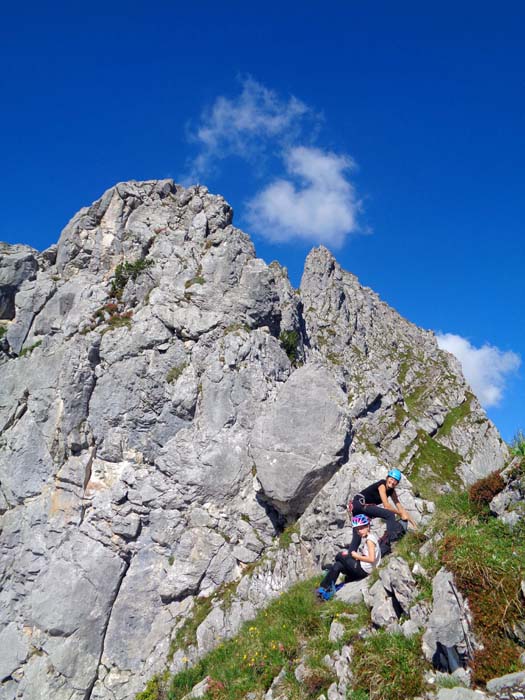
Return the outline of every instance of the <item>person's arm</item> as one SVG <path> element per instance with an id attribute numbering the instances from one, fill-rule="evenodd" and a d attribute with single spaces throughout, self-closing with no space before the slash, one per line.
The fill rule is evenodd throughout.
<path id="1" fill-rule="evenodd" d="M 389 501 L 386 491 L 386 485 L 382 484 L 378 486 L 378 490 L 381 500 L 382 505 L 384 508 L 401 515 L 397 507 L 393 506 Z M 394 501 L 397 497 L 394 492 L 392 496 Z M 399 503 L 398 499 L 396 503 Z"/>
<path id="2" fill-rule="evenodd" d="M 397 511 L 402 519 L 410 522 L 414 528 L 414 529 L 418 529 L 417 523 L 414 520 L 402 505 L 399 499 L 395 490 L 392 494 L 392 499 L 396 505 Z"/>
<path id="3" fill-rule="evenodd" d="M 372 539 L 368 539 L 367 542 L 368 556 L 365 556 L 356 552 L 351 552 L 351 556 L 355 559 L 359 561 L 370 563 L 374 563 L 375 559 L 375 544 Z"/>

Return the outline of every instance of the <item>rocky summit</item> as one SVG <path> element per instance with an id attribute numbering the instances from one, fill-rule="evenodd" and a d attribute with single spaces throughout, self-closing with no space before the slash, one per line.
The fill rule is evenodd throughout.
<path id="1" fill-rule="evenodd" d="M 348 538 L 347 499 L 393 465 L 408 475 L 399 486 L 400 497 L 418 523 L 429 517 L 435 495 L 466 485 L 504 465 L 508 450 L 469 388 L 454 357 L 438 348 L 434 334 L 408 322 L 340 266 L 328 250 L 316 247 L 308 256 L 299 290 L 292 287 L 284 267 L 258 259 L 249 236 L 233 226 L 231 206 L 202 187 L 181 188 L 170 180 L 120 183 L 73 217 L 55 245 L 42 253 L 22 245 L 0 245 L 0 679 L 1 700 L 131 700 L 155 673 L 179 670 L 229 636 L 281 591 L 316 572 Z M 200 622 L 195 643 L 184 648 L 173 643 L 191 613 L 204 600 L 211 601 Z M 434 628 L 424 636 L 429 656 L 439 635 Z M 377 619 L 390 615 L 376 591 Z M 229 586 L 228 606 L 215 594 Z"/>

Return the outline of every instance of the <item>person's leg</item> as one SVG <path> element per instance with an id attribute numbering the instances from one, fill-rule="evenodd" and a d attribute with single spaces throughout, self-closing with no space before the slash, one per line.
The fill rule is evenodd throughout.
<path id="1" fill-rule="evenodd" d="M 344 563 L 344 573 L 346 576 L 348 582 L 360 580 L 367 577 L 368 573 L 363 570 L 359 561 L 354 559 L 350 556 L 344 558 L 343 565 Z"/>
<path id="2" fill-rule="evenodd" d="M 384 508 L 371 504 L 373 505 L 366 505 L 363 510 L 363 511 L 367 516 L 372 517 L 380 518 L 386 521 L 386 526 L 387 532 L 389 536 L 393 534 L 392 529 L 396 520 L 396 516 L 394 512 Z"/>
<path id="3" fill-rule="evenodd" d="M 329 590 L 336 582 L 340 574 L 344 569 L 344 567 L 340 560 L 336 560 L 332 565 L 323 579 L 320 584 L 320 587 Z"/>

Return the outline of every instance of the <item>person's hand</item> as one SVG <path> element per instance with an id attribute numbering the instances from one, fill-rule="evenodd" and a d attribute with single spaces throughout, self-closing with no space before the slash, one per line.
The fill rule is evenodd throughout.
<path id="1" fill-rule="evenodd" d="M 352 558 L 357 559 L 358 559 L 359 554 L 358 556 L 357 552 L 353 551 L 351 553 Z"/>
<path id="2" fill-rule="evenodd" d="M 347 556 L 348 555 L 348 551 L 346 550 L 341 550 L 340 554 L 343 556 Z"/>

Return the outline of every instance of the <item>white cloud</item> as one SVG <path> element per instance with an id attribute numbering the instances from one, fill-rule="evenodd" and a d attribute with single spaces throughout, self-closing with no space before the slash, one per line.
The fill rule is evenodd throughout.
<path id="1" fill-rule="evenodd" d="M 320 119 L 307 105 L 293 96 L 286 100 L 280 99 L 278 94 L 251 78 L 242 81 L 242 91 L 237 97 L 231 98 L 220 96 L 216 99 L 211 108 L 203 113 L 200 124 L 189 133 L 189 139 L 198 145 L 199 152 L 192 162 L 190 177 L 206 176 L 218 160 L 234 155 L 250 160 L 255 158 L 272 144 L 281 150 L 284 144 L 289 143 L 299 135 L 304 118 L 308 116 L 316 120 Z"/>
<path id="2" fill-rule="evenodd" d="M 479 348 L 474 347 L 468 340 L 458 335 L 448 333 L 436 335 L 439 347 L 455 355 L 460 362 L 465 376 L 481 403 L 484 407 L 497 406 L 501 401 L 505 385 L 506 375 L 517 370 L 521 363 L 521 359 L 519 355 L 511 351 L 502 351 L 498 348 L 489 344 L 485 344 Z"/>
<path id="3" fill-rule="evenodd" d="M 292 179 L 277 179 L 256 195 L 248 204 L 248 221 L 256 232 L 273 241 L 283 241 L 295 238 L 340 247 L 348 234 L 358 231 L 357 216 L 361 207 L 353 186 L 345 174 L 355 166 L 351 158 L 315 148 L 300 146 L 288 149 L 284 157 L 286 169 Z"/>

